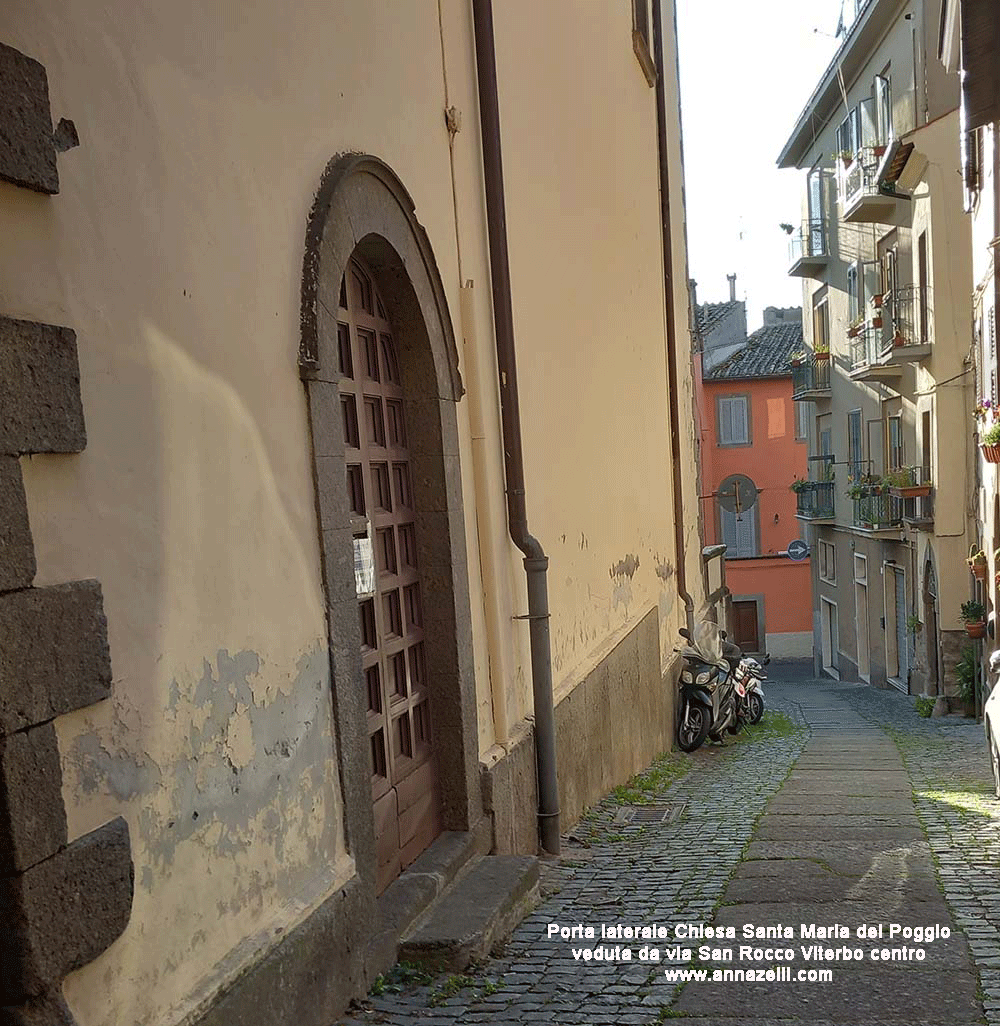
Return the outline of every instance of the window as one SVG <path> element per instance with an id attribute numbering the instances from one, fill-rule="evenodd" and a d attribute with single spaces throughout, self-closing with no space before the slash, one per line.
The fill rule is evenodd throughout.
<path id="1" fill-rule="evenodd" d="M 836 584 L 836 549 L 834 544 L 826 541 L 820 540 L 819 545 L 819 576 L 822 581 L 832 584 Z"/>
<path id="2" fill-rule="evenodd" d="M 795 441 L 807 441 L 809 436 L 809 420 L 811 409 L 811 404 L 806 402 L 794 402 L 795 414 Z"/>
<path id="3" fill-rule="evenodd" d="M 650 14 L 650 0 L 632 0 L 632 31 L 633 49 L 650 87 L 655 85 L 657 75 L 655 66 L 652 56 L 653 51 L 652 22 Z"/>
<path id="4" fill-rule="evenodd" d="M 851 477 L 856 478 L 864 472 L 864 463 L 861 410 L 856 410 L 848 412 L 848 445 L 849 473 Z"/>
<path id="5" fill-rule="evenodd" d="M 723 509 L 720 504 L 719 509 L 722 541 L 726 544 L 726 558 L 750 558 L 759 555 L 757 520 L 758 505 L 742 510 L 739 514 Z"/>
<path id="6" fill-rule="evenodd" d="M 827 300 L 824 298 L 815 305 L 813 311 L 813 351 L 829 351 L 829 341 L 830 337 L 829 326 L 829 314 Z"/>
<path id="7" fill-rule="evenodd" d="M 874 86 L 876 133 L 877 145 L 887 145 L 893 137 L 891 84 L 889 67 L 887 66 L 881 75 L 875 77 Z"/>
<path id="8" fill-rule="evenodd" d="M 853 264 L 848 267 L 847 278 L 848 301 L 849 305 L 848 315 L 850 324 L 854 324 L 857 321 L 861 312 L 861 299 L 859 275 L 859 268 L 857 264 Z"/>
<path id="9" fill-rule="evenodd" d="M 751 444 L 749 409 L 749 399 L 746 395 L 717 398 L 718 445 L 723 446 L 738 446 Z"/>
<path id="10" fill-rule="evenodd" d="M 901 420 L 901 416 L 895 415 L 887 418 L 887 444 L 889 463 L 888 470 L 893 471 L 902 468 L 904 464 L 904 455 Z"/>

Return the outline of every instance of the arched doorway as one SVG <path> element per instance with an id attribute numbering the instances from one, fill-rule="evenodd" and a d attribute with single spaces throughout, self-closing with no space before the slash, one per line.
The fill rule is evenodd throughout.
<path id="1" fill-rule="evenodd" d="M 306 390 L 327 616 L 335 731 L 331 743 L 339 765 L 346 842 L 359 874 L 357 938 L 370 926 L 374 900 L 440 831 L 472 831 L 482 818 L 472 634 L 456 406 L 463 392 L 456 344 L 444 292 L 427 236 L 416 218 L 412 199 L 390 168 L 372 156 L 350 154 L 334 158 L 325 171 L 310 214 L 304 253 L 299 368 Z"/>
<path id="2" fill-rule="evenodd" d="M 338 355 L 348 497 L 357 580 L 364 694 L 366 705 L 379 892 L 421 853 L 442 830 L 424 644 L 421 585 L 416 543 L 416 529 L 404 400 L 394 332 L 370 270 L 358 259 L 352 257 L 341 288 L 338 315 Z"/>

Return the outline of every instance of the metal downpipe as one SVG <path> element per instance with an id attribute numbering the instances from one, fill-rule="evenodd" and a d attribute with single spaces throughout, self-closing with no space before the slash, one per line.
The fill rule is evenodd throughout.
<path id="1" fill-rule="evenodd" d="M 537 540 L 528 531 L 509 267 L 492 4 L 491 0 L 473 0 L 473 11 L 491 277 L 501 408 L 509 534 L 525 557 L 533 699 L 538 790 L 538 824 L 541 849 L 556 856 L 560 850 L 559 810 L 547 586 L 548 558 Z"/>
<path id="2" fill-rule="evenodd" d="M 676 336 L 670 194 L 663 31 L 662 4 L 653 0 L 653 20 L 657 138 L 665 312 L 667 341 L 668 400 L 671 437 L 671 459 L 674 500 L 674 530 L 677 565 L 675 569 L 678 595 L 685 607 L 685 617 L 688 630 L 694 630 L 694 603 L 688 591 L 684 542 L 684 504 L 680 446 L 681 432 L 679 410 L 679 390 L 676 351 L 677 341 Z"/>

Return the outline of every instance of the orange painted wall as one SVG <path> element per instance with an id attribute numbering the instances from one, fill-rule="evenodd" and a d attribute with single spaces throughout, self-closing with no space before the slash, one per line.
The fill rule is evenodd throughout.
<path id="1" fill-rule="evenodd" d="M 727 584 L 734 595 L 764 595 L 767 634 L 812 631 L 810 559 L 796 563 L 780 555 L 792 540 L 805 537 L 804 525 L 795 516 L 796 498 L 789 486 L 795 478 L 807 476 L 807 441 L 795 441 L 795 418 L 791 378 L 718 382 L 702 382 L 699 356 L 696 360 L 701 441 L 702 499 L 706 544 L 722 542 L 714 493 L 729 474 L 740 473 L 752 479 L 759 490 L 758 509 L 761 559 L 726 561 Z M 717 435 L 716 399 L 734 395 L 749 396 L 751 446 L 719 447 Z"/>

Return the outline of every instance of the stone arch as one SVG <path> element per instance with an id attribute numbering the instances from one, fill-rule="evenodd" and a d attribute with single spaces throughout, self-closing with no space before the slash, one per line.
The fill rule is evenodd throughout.
<path id="1" fill-rule="evenodd" d="M 335 157 L 325 169 L 309 218 L 303 269 L 299 366 L 306 389 L 312 440 L 315 491 L 327 608 L 335 727 L 345 811 L 345 836 L 367 891 L 374 892 L 376 858 L 358 608 L 353 559 L 353 535 L 347 500 L 345 451 L 339 394 L 338 312 L 341 284 L 352 257 L 358 257 L 372 274 L 396 335 L 410 452 L 417 544 L 424 595 L 428 675 L 433 681 L 432 711 L 444 830 L 469 830 L 481 818 L 475 690 L 456 409 L 463 392 L 454 333 L 443 288 L 426 232 L 416 219 L 412 198 L 389 166 L 371 156 L 349 154 Z"/>

